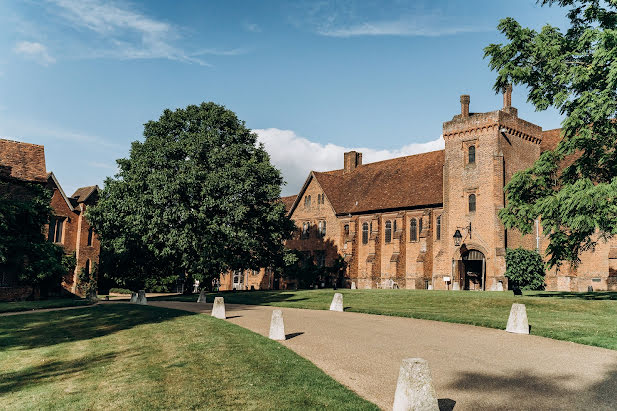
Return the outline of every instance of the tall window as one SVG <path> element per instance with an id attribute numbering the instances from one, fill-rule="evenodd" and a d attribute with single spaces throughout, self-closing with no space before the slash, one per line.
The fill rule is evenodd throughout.
<path id="1" fill-rule="evenodd" d="M 369 235 L 369 224 L 365 222 L 364 222 L 362 226 L 362 242 L 363 244 L 367 244 L 368 243 Z"/>
<path id="2" fill-rule="evenodd" d="M 48 235 L 48 241 L 55 243 L 62 243 L 63 228 L 64 218 L 52 216 L 50 219 Z"/>
<path id="3" fill-rule="evenodd" d="M 84 270 L 88 275 L 90 272 L 90 260 L 88 259 L 85 264 Z"/>
<path id="4" fill-rule="evenodd" d="M 316 252 L 315 250 L 315 255 L 316 265 L 319 267 L 325 267 L 325 251 L 323 250 L 317 250 Z"/>
<path id="5" fill-rule="evenodd" d="M 396 234 L 397 228 L 397 223 L 395 219 L 393 222 L 393 232 L 395 232 Z"/>
<path id="6" fill-rule="evenodd" d="M 475 163 L 475 147 L 474 145 L 470 145 L 468 149 L 468 163 L 471 164 Z"/>
<path id="7" fill-rule="evenodd" d="M 93 233 L 93 229 L 91 226 L 88 230 L 87 245 L 88 246 L 92 246 Z"/>
<path id="8" fill-rule="evenodd" d="M 345 236 L 348 236 L 350 232 L 349 224 L 345 224 L 344 227 L 344 232 Z"/>
<path id="9" fill-rule="evenodd" d="M 302 236 L 300 236 L 304 239 L 308 239 L 310 234 L 310 223 L 308 222 L 304 222 L 303 225 L 302 232 Z"/>
<path id="10" fill-rule="evenodd" d="M 476 195 L 474 194 L 470 194 L 469 197 L 469 212 L 475 212 L 476 210 Z"/>
<path id="11" fill-rule="evenodd" d="M 436 220 L 436 239 L 439 240 L 440 240 L 441 234 L 441 216 L 438 216 Z"/>
<path id="12" fill-rule="evenodd" d="M 385 224 L 385 241 L 386 243 L 390 243 L 391 242 L 392 232 L 392 224 L 390 220 L 387 220 Z"/>
<path id="13" fill-rule="evenodd" d="M 419 224 L 419 228 L 418 229 L 419 233 L 421 233 L 423 228 L 423 219 L 421 216 L 418 220 Z"/>
<path id="14" fill-rule="evenodd" d="M 417 220 L 414 218 L 413 217 L 410 221 L 410 241 L 417 241 Z"/>
<path id="15" fill-rule="evenodd" d="M 320 237 L 325 237 L 326 233 L 326 222 L 325 220 L 318 222 L 318 230 Z"/>

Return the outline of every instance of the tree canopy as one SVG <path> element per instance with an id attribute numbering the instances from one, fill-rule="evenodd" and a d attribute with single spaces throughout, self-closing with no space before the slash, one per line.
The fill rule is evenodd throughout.
<path id="1" fill-rule="evenodd" d="M 224 271 L 264 267 L 282 263 L 283 242 L 292 232 L 293 224 L 286 215 L 284 205 L 279 201 L 282 179 L 280 172 L 270 164 L 269 157 L 261 144 L 257 144 L 256 137 L 234 113 L 222 106 L 209 102 L 172 111 L 166 109 L 159 119 L 144 124 L 144 141 L 132 142 L 129 158 L 117 160 L 119 171 L 115 177 L 107 179 L 98 204 L 88 209 L 88 215 L 106 249 L 99 268 L 124 283 L 145 283 L 146 279 L 185 274 L 204 281 L 214 278 Z"/>
<path id="2" fill-rule="evenodd" d="M 617 233 L 617 154 L 615 150 L 617 131 L 616 115 L 617 109 L 617 2 L 593 0 L 541 0 L 543 6 L 555 5 L 568 8 L 569 27 L 563 32 L 558 28 L 547 24 L 539 31 L 523 27 L 511 17 L 501 20 L 498 27 L 508 40 L 507 44 L 492 44 L 485 48 L 485 57 L 490 58 L 490 67 L 499 73 L 494 87 L 497 93 L 509 84 L 526 86 L 529 91 L 528 99 L 538 111 L 553 107 L 566 117 L 562 124 L 562 139 L 555 150 L 544 152 L 531 168 L 515 174 L 505 188 L 507 204 L 499 215 L 507 228 L 516 228 L 526 234 L 532 230 L 535 219 L 541 218 L 544 231 L 551 241 L 547 251 L 551 267 L 565 261 L 577 265 L 580 253 L 594 248 L 598 241 L 606 240 Z"/>

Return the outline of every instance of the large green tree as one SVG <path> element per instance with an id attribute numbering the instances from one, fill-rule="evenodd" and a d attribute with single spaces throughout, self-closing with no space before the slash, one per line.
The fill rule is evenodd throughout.
<path id="1" fill-rule="evenodd" d="M 580 253 L 593 248 L 599 242 L 617 234 L 617 154 L 615 150 L 617 131 L 617 2 L 593 0 L 544 0 L 538 2 L 543 6 L 555 5 L 568 8 L 569 25 L 565 31 L 547 24 L 539 31 L 523 27 L 512 18 L 501 19 L 498 27 L 508 40 L 507 44 L 491 44 L 485 50 L 485 56 L 490 58 L 490 67 L 498 72 L 494 90 L 500 91 L 510 83 L 525 85 L 529 91 L 528 99 L 538 111 L 553 107 L 565 116 L 562 126 L 562 140 L 554 151 L 545 152 L 530 169 L 516 173 L 506 187 L 507 205 L 499 215 L 507 228 L 515 227 L 524 233 L 530 233 L 536 218 L 541 218 L 543 227 L 550 240 L 547 252 L 551 266 L 567 261 L 575 265 L 579 262 Z"/>
<path id="2" fill-rule="evenodd" d="M 145 283 L 146 279 L 186 274 L 206 282 L 227 270 L 245 269 L 269 266 L 282 260 L 283 242 L 293 232 L 293 223 L 287 218 L 284 206 L 278 199 L 283 182 L 280 172 L 270 164 L 269 157 L 263 146 L 257 143 L 256 137 L 232 111 L 211 102 L 172 111 L 166 109 L 159 119 L 145 124 L 143 142 L 133 141 L 129 158 L 117 160 L 119 171 L 115 178 L 108 178 L 97 205 L 89 209 L 88 215 L 107 250 L 100 269 L 126 283 Z"/>

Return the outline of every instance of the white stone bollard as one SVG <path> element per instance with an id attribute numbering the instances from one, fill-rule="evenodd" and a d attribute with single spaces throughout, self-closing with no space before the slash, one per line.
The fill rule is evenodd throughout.
<path id="1" fill-rule="evenodd" d="M 460 286 L 459 282 L 453 282 L 452 285 L 452 290 L 460 290 Z"/>
<path id="2" fill-rule="evenodd" d="M 202 289 L 198 297 L 197 302 L 198 303 L 205 303 L 207 302 L 206 299 L 205 291 L 206 290 Z"/>
<path id="3" fill-rule="evenodd" d="M 226 314 L 225 309 L 224 298 L 222 297 L 215 297 L 211 315 L 216 318 L 221 319 L 226 319 Z"/>
<path id="4" fill-rule="evenodd" d="M 147 305 L 147 300 L 145 292 L 145 290 L 139 290 L 137 297 L 137 304 L 146 305 Z"/>
<path id="5" fill-rule="evenodd" d="M 336 311 L 343 312 L 343 295 L 340 293 L 335 293 L 333 299 L 331 303 L 330 310 L 332 311 Z"/>
<path id="6" fill-rule="evenodd" d="M 283 315 L 281 310 L 277 309 L 272 312 L 270 329 L 269 334 L 269 338 L 273 340 L 277 340 L 282 341 L 286 339 L 284 327 Z"/>
<path id="7" fill-rule="evenodd" d="M 357 289 L 356 284 L 353 280 L 351 284 L 351 289 L 355 289 L 353 290 Z"/>
<path id="8" fill-rule="evenodd" d="M 502 291 L 500 292 L 504 291 L 503 284 L 500 280 L 498 283 L 497 281 L 496 287 L 496 291 Z"/>
<path id="9" fill-rule="evenodd" d="M 439 410 L 438 402 L 432 382 L 430 371 L 426 360 L 419 358 L 409 358 L 403 360 L 398 378 L 393 407 L 393 411 L 422 410 Z"/>
<path id="10" fill-rule="evenodd" d="M 433 287 L 430 283 L 427 288 L 429 290 L 433 290 Z"/>
<path id="11" fill-rule="evenodd" d="M 525 334 L 529 334 L 529 328 L 525 304 L 514 303 L 512 306 L 507 324 L 506 331 L 512 333 Z"/>
<path id="12" fill-rule="evenodd" d="M 130 303 L 137 303 L 137 293 L 133 292 L 131 294 Z"/>

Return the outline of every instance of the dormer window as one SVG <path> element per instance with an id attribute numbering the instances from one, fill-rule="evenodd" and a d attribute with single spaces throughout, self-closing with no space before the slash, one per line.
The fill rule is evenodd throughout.
<path id="1" fill-rule="evenodd" d="M 474 164 L 475 162 L 475 158 L 476 150 L 474 145 L 472 145 L 468 147 L 468 164 Z"/>

